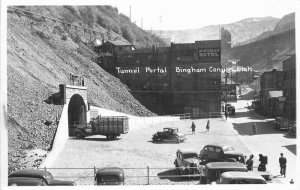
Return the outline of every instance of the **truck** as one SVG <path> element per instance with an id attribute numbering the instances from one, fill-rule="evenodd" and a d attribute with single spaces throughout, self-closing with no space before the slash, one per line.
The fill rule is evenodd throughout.
<path id="1" fill-rule="evenodd" d="M 83 127 L 78 127 L 75 131 L 75 136 L 78 138 L 84 138 L 88 136 L 97 135 L 101 135 L 106 136 L 106 140 L 111 140 L 115 139 L 122 134 L 124 134 L 128 133 L 129 129 L 129 127 L 128 122 L 129 118 L 125 116 L 97 116 L 96 118 L 92 118 L 90 122 L 90 123 Z"/>

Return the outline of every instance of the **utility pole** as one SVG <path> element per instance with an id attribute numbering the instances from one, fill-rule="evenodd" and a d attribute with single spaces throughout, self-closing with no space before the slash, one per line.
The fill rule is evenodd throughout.
<path id="1" fill-rule="evenodd" d="M 163 16 L 161 15 L 159 16 L 160 28 L 160 38 L 162 34 L 162 20 Z"/>
<path id="2" fill-rule="evenodd" d="M 141 29 L 143 29 L 143 16 L 141 19 Z"/>
<path id="3" fill-rule="evenodd" d="M 131 4 L 130 6 L 130 22 L 131 20 Z"/>

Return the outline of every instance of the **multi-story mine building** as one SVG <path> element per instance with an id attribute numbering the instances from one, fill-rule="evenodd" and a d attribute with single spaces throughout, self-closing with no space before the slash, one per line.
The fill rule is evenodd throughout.
<path id="1" fill-rule="evenodd" d="M 221 61 L 221 40 L 209 40 L 207 41 L 197 41 L 194 43 L 171 43 L 171 47 L 156 47 L 141 49 L 121 51 L 121 46 L 115 51 L 118 44 L 111 42 L 107 42 L 100 46 L 98 50 L 103 53 L 111 52 L 108 60 L 107 56 L 103 56 L 99 63 L 103 68 L 118 78 L 130 88 L 132 95 L 150 110 L 160 115 L 172 114 L 191 113 L 194 118 L 198 118 L 204 116 L 206 117 L 221 110 Z M 128 48 L 123 42 L 122 46 Z"/>

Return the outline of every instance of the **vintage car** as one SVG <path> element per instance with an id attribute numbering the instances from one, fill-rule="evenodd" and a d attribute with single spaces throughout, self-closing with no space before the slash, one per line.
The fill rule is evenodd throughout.
<path id="1" fill-rule="evenodd" d="M 204 164 L 210 162 L 218 162 L 222 161 L 233 162 L 237 161 L 243 163 L 245 163 L 245 159 L 243 154 L 238 152 L 234 151 L 234 148 L 230 146 L 224 146 L 216 144 L 210 144 L 205 146 L 204 146 L 202 150 L 200 152 L 199 157 Z"/>
<path id="2" fill-rule="evenodd" d="M 105 167 L 107 168 L 102 168 L 98 169 L 95 175 L 95 185 L 124 185 L 125 180 L 124 173 L 122 169 L 117 167 Z"/>
<path id="3" fill-rule="evenodd" d="M 227 110 L 229 115 L 235 115 L 235 107 L 234 106 L 230 104 L 226 104 L 225 107 L 225 112 Z"/>
<path id="4" fill-rule="evenodd" d="M 199 173 L 198 169 L 199 161 L 198 155 L 196 151 L 192 149 L 178 149 L 176 153 L 176 158 L 174 162 L 174 164 L 179 174 L 182 175 L 197 174 Z"/>
<path id="5" fill-rule="evenodd" d="M 34 169 L 23 169 L 25 170 L 21 170 L 15 171 L 9 174 L 8 179 L 11 184 L 14 184 L 14 181 L 16 181 L 24 180 L 25 176 L 27 178 L 40 179 L 44 181 L 48 186 L 75 186 L 76 184 L 75 182 L 71 181 L 66 181 L 58 180 L 54 179 L 52 175 L 49 171 Z M 17 182 L 15 183 L 18 184 Z M 20 182 L 19 184 L 21 184 Z"/>
<path id="6" fill-rule="evenodd" d="M 218 181 L 217 180 L 217 184 L 267 184 L 266 180 L 258 173 L 249 171 L 248 172 L 232 171 L 228 171 L 230 172 L 226 172 L 222 173 Z"/>
<path id="7" fill-rule="evenodd" d="M 164 128 L 162 132 L 158 132 L 154 134 L 152 138 L 153 142 L 162 141 L 164 140 L 173 141 L 177 143 L 183 142 L 186 139 L 185 134 L 180 133 L 178 132 L 178 128 Z"/>
<path id="8" fill-rule="evenodd" d="M 8 178 L 8 186 L 47 186 L 47 183 L 42 179 L 37 178 L 21 177 L 12 177 Z"/>
<path id="9" fill-rule="evenodd" d="M 296 122 L 295 121 L 291 121 L 289 125 L 288 130 L 289 135 L 294 136 L 296 136 Z"/>
<path id="10" fill-rule="evenodd" d="M 274 121 L 273 126 L 274 129 L 283 130 L 288 130 L 289 124 L 289 120 L 285 118 L 281 117 L 276 117 Z"/>
<path id="11" fill-rule="evenodd" d="M 200 183 L 205 184 L 210 184 L 210 183 L 218 181 L 222 173 L 230 171 L 235 171 L 248 172 L 247 168 L 246 167 L 243 163 L 235 162 L 210 162 L 212 163 L 207 163 L 203 169 L 205 171 L 199 171 L 204 174 L 204 176 L 203 178 L 199 178 L 201 179 Z"/>

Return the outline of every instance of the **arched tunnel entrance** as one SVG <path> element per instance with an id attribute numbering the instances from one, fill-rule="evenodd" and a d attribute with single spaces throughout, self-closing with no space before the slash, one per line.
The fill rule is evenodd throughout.
<path id="1" fill-rule="evenodd" d="M 80 127 L 81 126 L 85 126 L 87 123 L 87 114 L 86 107 L 85 103 L 83 99 L 80 95 L 76 94 L 74 94 L 71 98 L 69 103 L 68 110 L 68 116 L 69 132 L 69 136 L 75 136 L 74 132 L 76 128 Z"/>

